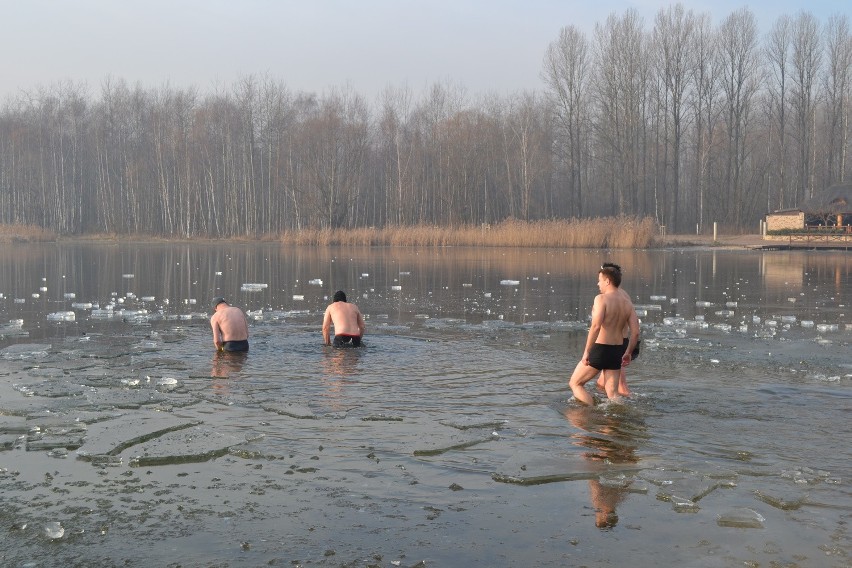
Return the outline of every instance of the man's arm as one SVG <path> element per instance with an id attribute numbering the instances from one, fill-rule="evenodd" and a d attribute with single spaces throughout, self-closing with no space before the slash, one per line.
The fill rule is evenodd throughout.
<path id="1" fill-rule="evenodd" d="M 213 340 L 215 348 L 218 350 L 222 348 L 221 335 L 221 331 L 217 317 L 213 316 L 210 321 L 213 335 Z"/>
<path id="2" fill-rule="evenodd" d="M 357 312 L 357 321 L 360 333 L 360 336 L 363 337 L 365 333 L 365 323 L 362 315 L 359 309 Z"/>
<path id="3" fill-rule="evenodd" d="M 589 366 L 589 357 L 590 351 L 596 340 L 600 332 L 604 320 L 605 310 L 605 306 L 603 300 L 602 295 L 597 295 L 594 301 L 592 311 L 592 318 L 582 359 L 583 363 Z"/>
<path id="4" fill-rule="evenodd" d="M 633 351 L 637 345 L 640 331 L 639 328 L 639 318 L 631 302 L 630 309 L 630 316 L 628 322 L 629 330 L 630 332 L 628 345 L 622 358 L 622 366 L 628 366 L 632 359 L 632 355 Z"/>
<path id="5" fill-rule="evenodd" d="M 322 327 L 323 340 L 325 345 L 330 345 L 330 333 L 331 321 L 330 306 L 325 312 Z"/>

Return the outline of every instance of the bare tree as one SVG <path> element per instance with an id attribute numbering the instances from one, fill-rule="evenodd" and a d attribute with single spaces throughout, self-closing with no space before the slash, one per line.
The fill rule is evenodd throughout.
<path id="1" fill-rule="evenodd" d="M 663 225 L 672 225 L 676 231 L 681 224 L 679 206 L 681 199 L 680 190 L 682 149 L 686 116 L 685 101 L 690 84 L 693 60 L 690 56 L 695 26 L 695 17 L 691 11 L 685 12 L 682 3 L 660 10 L 657 15 L 653 35 L 653 46 L 657 72 L 665 90 L 666 112 L 671 121 L 670 127 L 664 129 L 665 142 L 664 179 L 666 178 L 665 168 L 671 163 L 672 172 L 671 179 L 670 213 L 662 218 Z"/>
<path id="2" fill-rule="evenodd" d="M 583 149 L 587 144 L 588 129 L 586 120 L 588 104 L 588 94 L 590 79 L 590 54 L 589 42 L 585 35 L 574 26 L 562 27 L 557 40 L 548 45 L 544 58 L 542 76 L 547 87 L 553 110 L 556 138 L 554 149 L 556 156 L 556 162 L 566 173 L 569 213 L 582 217 L 584 192 L 583 179 L 584 160 Z"/>
<path id="3" fill-rule="evenodd" d="M 825 77 L 823 83 L 826 96 L 826 129 L 827 161 L 825 174 L 826 186 L 847 180 L 847 157 L 849 142 L 850 87 L 852 89 L 852 38 L 848 16 L 838 14 L 830 17 L 825 29 L 827 63 Z"/>
<path id="4" fill-rule="evenodd" d="M 795 135 L 799 144 L 797 201 L 811 197 L 814 189 L 813 177 L 815 124 L 815 110 L 818 94 L 818 76 L 822 60 L 822 48 L 817 21 L 810 13 L 801 12 L 793 22 L 793 51 L 791 63 L 792 79 L 791 102 L 796 118 L 796 127 Z"/>
<path id="5" fill-rule="evenodd" d="M 729 16 L 722 23 L 718 31 L 721 88 L 724 98 L 723 104 L 726 117 L 726 162 L 724 182 L 724 193 L 726 198 L 717 203 L 725 220 L 739 226 L 743 219 L 743 205 L 747 159 L 751 149 L 748 141 L 750 122 L 754 100 L 761 80 L 757 44 L 757 29 L 753 13 L 743 7 Z"/>
<path id="6" fill-rule="evenodd" d="M 783 14 L 775 22 L 766 40 L 765 51 L 769 68 L 770 118 L 770 140 L 776 140 L 775 144 L 770 144 L 770 177 L 769 192 L 774 184 L 778 187 L 777 207 L 781 208 L 790 205 L 787 200 L 788 193 L 787 166 L 788 157 L 787 152 L 787 113 L 789 102 L 790 63 L 792 47 L 792 24 L 789 16 Z M 771 174 L 773 169 L 777 169 L 777 181 L 773 182 Z"/>

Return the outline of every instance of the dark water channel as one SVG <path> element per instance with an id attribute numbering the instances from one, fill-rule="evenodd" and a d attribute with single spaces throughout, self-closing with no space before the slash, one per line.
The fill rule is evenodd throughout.
<path id="1" fill-rule="evenodd" d="M 9 566 L 570 566 L 841 567 L 850 565 L 852 357 L 852 255 L 842 252 L 765 252 L 700 249 L 616 252 L 563 250 L 303 248 L 272 245 L 64 244 L 4 246 L 0 254 L 0 565 Z M 567 380 L 583 348 L 599 265 L 604 261 L 620 262 L 642 322 L 643 353 L 627 372 L 633 398 L 585 409 L 571 401 Z M 344 289 L 367 317 L 366 348 L 335 350 L 321 345 L 322 312 L 336 289 Z M 247 310 L 251 321 L 251 351 L 245 358 L 214 355 L 208 301 L 219 294 Z"/>

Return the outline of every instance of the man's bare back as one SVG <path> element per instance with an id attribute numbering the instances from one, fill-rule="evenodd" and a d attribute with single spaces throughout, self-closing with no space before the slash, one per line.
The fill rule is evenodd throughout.
<path id="1" fill-rule="evenodd" d="M 357 306 L 346 301 L 346 296 L 341 290 L 335 293 L 333 303 L 329 305 L 325 311 L 322 328 L 323 338 L 326 345 L 331 345 L 331 326 L 334 325 L 335 341 L 336 346 L 340 341 L 336 338 L 350 338 L 354 345 L 358 345 L 365 332 L 365 324 L 361 313 Z"/>
<path id="2" fill-rule="evenodd" d="M 237 350 L 247 350 L 247 342 L 249 333 L 247 320 L 243 311 L 239 308 L 229 305 L 223 298 L 214 305 L 215 312 L 210 320 L 213 334 L 213 339 L 216 349 L 220 350 L 227 347 L 227 344 L 237 342 L 246 343 L 245 349 L 241 347 Z"/>

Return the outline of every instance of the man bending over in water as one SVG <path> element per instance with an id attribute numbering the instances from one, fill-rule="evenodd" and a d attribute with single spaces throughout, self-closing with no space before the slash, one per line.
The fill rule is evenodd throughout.
<path id="1" fill-rule="evenodd" d="M 598 286 L 600 293 L 594 300 L 592 311 L 592 319 L 583 355 L 569 381 L 574 396 L 579 402 L 589 405 L 594 405 L 594 399 L 584 388 L 585 384 L 596 377 L 599 372 L 603 372 L 606 393 L 609 399 L 616 398 L 621 367 L 629 365 L 632 352 L 638 342 L 639 328 L 638 319 L 632 303 L 627 295 L 620 293 L 621 272 L 610 266 L 601 268 L 598 274 Z M 626 350 L 623 341 L 623 331 L 626 327 L 630 329 L 630 334 Z"/>
<path id="2" fill-rule="evenodd" d="M 246 317 L 242 309 L 229 305 L 224 297 L 217 297 L 212 300 L 214 313 L 210 320 L 213 333 L 213 341 L 217 350 L 229 352 L 240 351 L 249 351 L 248 336 L 248 326 Z"/>
<path id="3" fill-rule="evenodd" d="M 332 323 L 335 330 L 333 347 L 344 347 L 350 345 L 354 347 L 358 347 L 365 332 L 365 324 L 361 313 L 356 305 L 347 302 L 346 294 L 342 291 L 336 291 L 333 297 L 333 303 L 329 305 L 325 311 L 322 328 L 323 337 L 325 345 L 331 345 L 330 336 L 330 330 Z"/>

